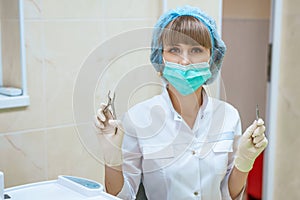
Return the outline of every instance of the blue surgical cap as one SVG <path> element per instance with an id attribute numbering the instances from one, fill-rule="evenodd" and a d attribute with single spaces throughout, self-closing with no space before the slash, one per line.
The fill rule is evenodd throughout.
<path id="1" fill-rule="evenodd" d="M 217 31 L 216 26 L 215 20 L 196 7 L 192 7 L 187 5 L 167 12 L 160 17 L 156 24 L 154 28 L 152 39 L 150 60 L 157 72 L 163 72 L 163 67 L 162 48 L 162 44 L 159 39 L 160 38 L 164 28 L 173 20 L 180 16 L 193 16 L 204 24 L 208 29 L 210 33 L 212 45 L 211 54 L 210 65 L 210 69 L 213 76 L 205 83 L 207 84 L 211 83 L 215 80 L 222 65 L 223 58 L 226 51 L 226 47 L 220 36 Z"/>

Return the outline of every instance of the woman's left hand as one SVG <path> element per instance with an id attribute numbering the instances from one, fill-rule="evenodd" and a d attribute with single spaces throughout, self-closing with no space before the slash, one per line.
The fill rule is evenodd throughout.
<path id="1" fill-rule="evenodd" d="M 255 160 L 266 147 L 268 143 L 268 141 L 264 134 L 265 130 L 264 121 L 261 119 L 256 120 L 258 121 L 255 120 L 252 125 L 248 127 L 244 134 L 242 136 L 240 140 L 234 163 L 235 163 L 235 167 L 240 171 L 245 172 L 249 172 L 252 168 Z"/>

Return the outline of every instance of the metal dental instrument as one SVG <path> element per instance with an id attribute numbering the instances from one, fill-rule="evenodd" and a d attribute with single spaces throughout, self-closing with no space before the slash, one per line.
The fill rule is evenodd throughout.
<path id="1" fill-rule="evenodd" d="M 107 112 L 110 105 L 112 109 L 112 113 L 111 113 L 114 120 L 116 117 L 114 105 L 115 97 L 115 93 L 114 93 L 112 98 L 110 95 L 111 91 L 109 90 L 107 97 L 108 95 L 108 101 L 106 106 L 104 107 L 103 112 Z"/>
<path id="2" fill-rule="evenodd" d="M 106 106 L 104 107 L 103 111 L 105 114 L 108 110 L 111 114 L 113 119 L 115 120 L 116 118 L 116 114 L 114 105 L 115 97 L 116 96 L 114 92 L 112 98 L 110 95 L 111 91 L 109 90 L 107 97 L 108 95 L 108 101 Z M 118 127 L 115 127 L 115 134 L 117 133 Z M 108 109 L 110 105 L 110 108 L 111 106 L 112 112 Z"/>
<path id="3" fill-rule="evenodd" d="M 258 104 L 256 106 L 256 119 L 258 122 L 259 117 L 259 113 Z"/>

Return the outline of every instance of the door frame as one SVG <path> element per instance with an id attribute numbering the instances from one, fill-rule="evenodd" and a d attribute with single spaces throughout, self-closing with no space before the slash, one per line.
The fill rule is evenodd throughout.
<path id="1" fill-rule="evenodd" d="M 272 0 L 271 9 L 271 19 L 270 36 L 270 40 L 272 44 L 272 54 L 271 64 L 272 62 L 271 71 L 271 79 L 269 84 L 267 108 L 267 118 L 268 128 L 267 135 L 269 142 L 268 146 L 265 151 L 264 163 L 263 172 L 263 200 L 274 200 L 274 188 L 275 166 L 276 145 L 277 127 L 278 103 L 278 96 L 279 74 L 280 65 L 281 45 L 281 39 L 282 17 L 282 0 Z"/>

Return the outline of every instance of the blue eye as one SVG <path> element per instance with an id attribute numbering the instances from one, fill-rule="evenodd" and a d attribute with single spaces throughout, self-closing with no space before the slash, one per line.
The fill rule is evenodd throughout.
<path id="1" fill-rule="evenodd" d="M 201 48 L 197 47 L 193 47 L 195 48 L 192 48 L 191 53 L 202 53 L 203 52 Z"/>
<path id="2" fill-rule="evenodd" d="M 180 49 L 177 47 L 173 47 L 169 49 L 168 52 L 173 53 L 180 53 Z"/>

